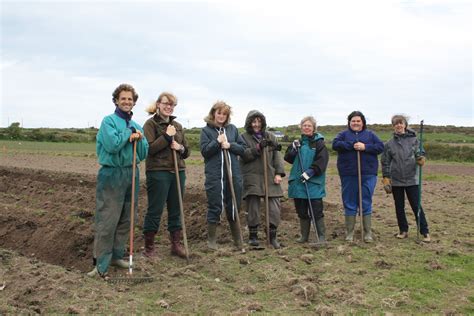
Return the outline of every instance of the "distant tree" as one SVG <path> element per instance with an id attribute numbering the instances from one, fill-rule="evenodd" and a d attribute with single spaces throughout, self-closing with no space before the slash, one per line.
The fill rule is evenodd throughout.
<path id="1" fill-rule="evenodd" d="M 13 122 L 7 129 L 7 134 L 10 139 L 16 139 L 14 140 L 21 139 L 22 130 L 21 132 L 21 130 L 20 123 L 18 122 Z"/>

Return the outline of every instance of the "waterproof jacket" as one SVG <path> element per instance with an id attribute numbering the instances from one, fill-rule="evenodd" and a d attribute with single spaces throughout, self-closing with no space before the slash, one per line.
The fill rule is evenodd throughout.
<path id="1" fill-rule="evenodd" d="M 176 151 L 179 170 L 185 170 L 185 160 L 190 154 L 190 149 L 185 137 L 182 125 L 175 120 L 176 116 L 170 116 L 168 122 L 164 120 L 160 115 L 156 114 L 146 121 L 144 127 L 144 132 L 149 145 L 149 152 L 146 161 L 146 171 L 173 171 L 175 170 L 172 150 L 170 146 L 173 138 L 167 135 L 166 132 L 168 125 L 173 125 L 176 129 L 176 133 L 174 136 L 175 141 L 184 146 L 184 152 Z"/>
<path id="2" fill-rule="evenodd" d="M 310 137 L 303 135 L 301 136 L 300 141 L 299 153 L 290 145 L 286 151 L 284 160 L 292 164 L 289 178 L 288 197 L 290 198 L 309 199 L 320 199 L 326 196 L 325 186 L 326 176 L 326 171 L 329 159 L 329 155 L 324 142 L 324 135 L 317 133 Z M 302 182 L 301 177 L 302 173 L 311 167 L 315 173 L 306 183 Z M 306 190 L 308 187 L 308 193 Z"/>
<path id="3" fill-rule="evenodd" d="M 285 176 L 284 163 L 280 151 L 281 147 L 273 134 L 265 131 L 266 123 L 264 115 L 257 111 L 251 111 L 248 115 L 245 124 L 246 132 L 241 135 L 246 144 L 246 148 L 240 160 L 240 164 L 243 177 L 243 198 L 245 199 L 248 195 L 265 196 L 265 183 L 264 178 L 263 155 L 262 149 L 256 147 L 262 140 L 256 137 L 251 126 L 252 122 L 255 118 L 259 117 L 262 123 L 263 138 L 270 144 L 265 149 L 267 161 L 266 167 L 267 171 L 268 193 L 268 197 L 283 197 L 283 192 L 280 184 L 275 184 L 274 179 L 275 175 Z"/>
<path id="4" fill-rule="evenodd" d="M 105 117 L 102 121 L 101 125 L 96 137 L 96 152 L 98 157 L 98 161 L 101 166 L 112 167 L 128 167 L 132 166 L 133 160 L 133 143 L 129 142 L 129 139 L 132 133 L 131 127 L 143 132 L 141 126 L 132 120 L 128 121 L 114 113 Z M 146 158 L 148 151 L 148 144 L 146 139 L 143 138 L 137 142 L 137 164 Z"/>
<path id="5" fill-rule="evenodd" d="M 417 158 L 424 155 L 424 152 L 421 152 L 419 146 L 419 142 L 414 131 L 408 128 L 404 134 L 398 134 L 394 133 L 392 138 L 384 144 L 384 151 L 381 157 L 382 171 L 383 177 L 391 178 L 392 186 L 410 186 L 419 184 L 418 171 L 419 166 L 415 163 Z"/>
<path id="6" fill-rule="evenodd" d="M 224 152 L 217 140 L 220 131 L 225 134 L 230 145 L 228 152 L 230 157 L 230 161 L 234 191 L 240 193 L 242 188 L 242 177 L 237 156 L 243 155 L 246 146 L 244 140 L 238 135 L 238 130 L 232 123 L 220 128 L 209 122 L 201 131 L 200 138 L 200 150 L 205 162 L 205 186 L 208 196 L 208 204 L 213 205 L 223 205 L 224 187 L 227 187 L 226 166 L 225 168 Z"/>
<path id="7" fill-rule="evenodd" d="M 365 151 L 360 151 L 361 161 L 361 175 L 377 175 L 378 167 L 378 160 L 377 156 L 383 152 L 384 145 L 377 135 L 371 131 L 364 129 L 358 133 L 349 128 L 341 132 L 334 138 L 332 145 L 333 149 L 338 152 L 337 165 L 338 171 L 340 176 L 358 176 L 357 156 L 357 152 L 353 147 L 356 142 L 361 142 L 365 144 Z"/>

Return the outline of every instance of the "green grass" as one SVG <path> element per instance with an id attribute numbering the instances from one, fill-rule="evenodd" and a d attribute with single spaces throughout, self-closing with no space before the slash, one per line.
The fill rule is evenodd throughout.
<path id="1" fill-rule="evenodd" d="M 95 143 L 70 143 L 48 142 L 22 141 L 14 141 L 0 140 L 0 152 L 6 153 L 10 152 L 19 153 L 30 153 L 34 154 L 57 155 L 74 156 L 95 157 Z"/>

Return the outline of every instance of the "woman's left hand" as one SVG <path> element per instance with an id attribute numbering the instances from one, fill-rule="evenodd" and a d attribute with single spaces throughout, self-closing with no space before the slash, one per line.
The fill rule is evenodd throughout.
<path id="1" fill-rule="evenodd" d="M 354 149 L 357 151 L 364 151 L 365 149 L 365 144 L 361 142 L 358 142 L 354 144 Z"/>

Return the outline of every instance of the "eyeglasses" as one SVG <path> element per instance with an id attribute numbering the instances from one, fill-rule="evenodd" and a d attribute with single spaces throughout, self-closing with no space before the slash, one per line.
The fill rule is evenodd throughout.
<path id="1" fill-rule="evenodd" d="M 160 102 L 160 104 L 166 107 L 174 108 L 176 105 L 177 104 L 173 104 Z"/>

